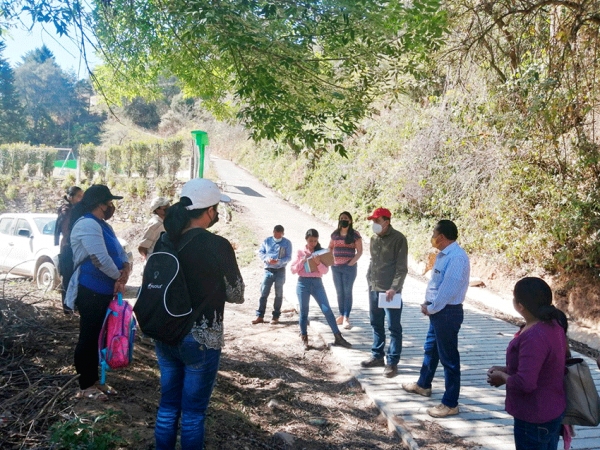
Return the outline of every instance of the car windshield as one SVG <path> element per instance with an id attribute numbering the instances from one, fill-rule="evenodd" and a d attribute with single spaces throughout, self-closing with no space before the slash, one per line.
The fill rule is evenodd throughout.
<path id="1" fill-rule="evenodd" d="M 49 217 L 39 217 L 33 219 L 37 228 L 42 234 L 47 235 L 53 235 L 56 223 L 56 219 Z"/>

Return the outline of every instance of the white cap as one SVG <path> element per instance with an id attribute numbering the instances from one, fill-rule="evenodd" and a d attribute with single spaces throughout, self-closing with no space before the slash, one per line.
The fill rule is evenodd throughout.
<path id="1" fill-rule="evenodd" d="M 185 183 L 181 191 L 180 197 L 187 197 L 192 201 L 192 205 L 185 207 L 189 210 L 207 208 L 222 202 L 227 203 L 231 201 L 230 197 L 221 193 L 219 189 L 215 183 L 205 178 L 196 178 Z"/>
<path id="2" fill-rule="evenodd" d="M 150 205 L 150 211 L 153 212 L 158 208 L 163 206 L 167 206 L 170 204 L 170 200 L 164 197 L 158 197 L 153 199 Z"/>

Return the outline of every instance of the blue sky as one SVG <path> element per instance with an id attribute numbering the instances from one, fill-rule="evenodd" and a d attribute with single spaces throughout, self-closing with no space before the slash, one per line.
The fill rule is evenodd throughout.
<path id="1" fill-rule="evenodd" d="M 73 71 L 78 78 L 87 78 L 87 70 L 77 45 L 68 37 L 61 37 L 55 33 L 52 25 L 48 25 L 45 30 L 41 25 L 37 24 L 31 32 L 20 29 L 12 29 L 6 34 L 3 32 L 6 48 L 2 55 L 7 59 L 13 68 L 22 60 L 21 58 L 26 53 L 45 44 L 54 54 L 59 65 L 66 71 Z M 91 67 L 101 64 L 101 61 L 93 55 L 93 51 L 89 45 L 86 51 L 88 55 L 88 61 Z"/>

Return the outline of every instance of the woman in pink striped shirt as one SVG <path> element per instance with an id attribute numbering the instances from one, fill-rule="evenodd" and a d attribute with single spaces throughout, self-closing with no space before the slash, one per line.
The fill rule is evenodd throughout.
<path id="1" fill-rule="evenodd" d="M 305 233 L 306 244 L 305 248 L 298 251 L 297 256 L 291 267 L 292 274 L 299 274 L 297 288 L 297 292 L 300 309 L 299 323 L 302 342 L 306 351 L 309 347 L 307 331 L 310 295 L 312 295 L 321 309 L 335 337 L 334 345 L 350 348 L 351 344 L 346 341 L 342 336 L 336 323 L 335 317 L 332 311 L 322 282 L 321 277 L 328 272 L 328 267 L 321 262 L 318 255 L 313 255 L 314 252 L 323 249 L 318 241 L 319 235 L 316 229 L 310 229 Z M 316 263 L 316 270 L 311 271 L 309 259 Z"/>

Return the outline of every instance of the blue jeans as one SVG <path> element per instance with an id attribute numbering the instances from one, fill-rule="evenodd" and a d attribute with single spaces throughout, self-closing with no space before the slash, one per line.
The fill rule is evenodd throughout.
<path id="1" fill-rule="evenodd" d="M 310 296 L 312 295 L 321 309 L 334 335 L 340 333 L 339 329 L 336 323 L 335 317 L 330 307 L 324 287 L 321 278 L 311 277 L 299 277 L 297 285 L 297 294 L 299 302 L 300 310 L 299 324 L 302 335 L 307 335 L 307 330 Z"/>
<path id="2" fill-rule="evenodd" d="M 264 317 L 267 304 L 267 300 L 272 288 L 273 284 L 275 285 L 275 297 L 272 315 L 273 319 L 278 319 L 281 313 L 281 309 L 283 297 L 283 287 L 286 276 L 285 267 L 280 269 L 265 269 L 264 276 L 261 286 L 261 296 L 259 300 L 259 308 L 256 312 L 257 317 Z"/>
<path id="3" fill-rule="evenodd" d="M 208 349 L 194 340 L 192 335 L 188 334 L 180 344 L 172 346 L 156 341 L 156 352 L 161 375 L 161 396 L 155 428 L 156 450 L 174 450 L 177 438 L 178 422 L 181 417 L 181 450 L 198 450 L 203 448 L 205 416 L 218 371 L 221 350 Z"/>
<path id="4" fill-rule="evenodd" d="M 461 376 L 460 367 L 460 356 L 458 350 L 458 333 L 461 327 L 464 316 L 462 305 L 448 305 L 443 309 L 435 314 L 429 316 L 430 320 L 430 325 L 424 346 L 424 359 L 417 384 L 423 388 L 430 388 L 439 362 L 444 366 L 445 385 L 445 392 L 441 402 L 451 408 L 457 407 L 460 391 Z"/>
<path id="5" fill-rule="evenodd" d="M 564 413 L 557 418 L 548 422 L 540 424 L 530 423 L 514 418 L 514 437 L 516 450 L 557 450 L 562 422 Z"/>
<path id="6" fill-rule="evenodd" d="M 333 281 L 336 289 L 339 309 L 341 316 L 348 318 L 352 309 L 353 299 L 353 285 L 357 275 L 357 266 L 356 264 L 352 266 L 346 265 L 332 266 Z"/>
<path id="7" fill-rule="evenodd" d="M 389 333 L 390 331 L 390 342 L 387 355 L 387 364 L 392 365 L 397 365 L 400 359 L 402 348 L 402 331 L 401 320 L 402 308 L 397 309 L 393 308 L 379 308 L 378 303 L 379 291 L 369 291 L 370 309 L 370 322 L 373 329 L 373 338 L 372 355 L 374 358 L 381 359 L 385 357 L 385 343 L 386 339 L 385 326 L 385 319 L 387 318 Z"/>

